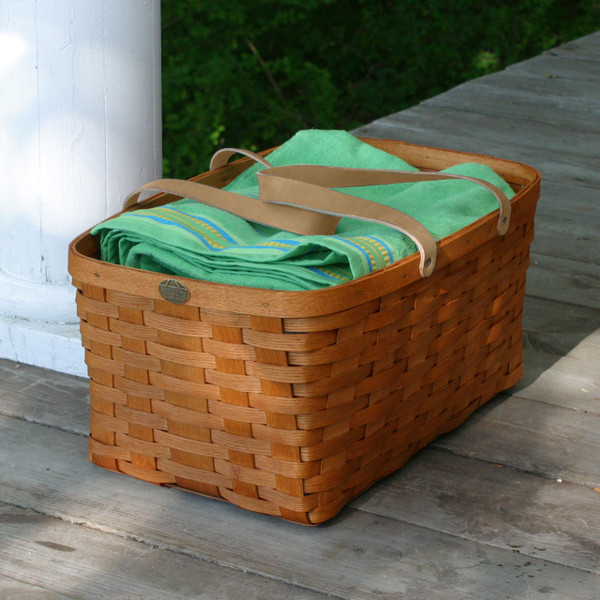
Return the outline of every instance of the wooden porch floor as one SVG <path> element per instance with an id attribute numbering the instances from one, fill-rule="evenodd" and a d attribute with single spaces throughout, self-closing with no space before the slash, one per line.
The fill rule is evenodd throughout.
<path id="1" fill-rule="evenodd" d="M 92 466 L 87 461 L 88 402 L 87 380 L 0 360 L 0 599 L 258 599 L 497 600 L 501 599 L 596 600 L 600 599 L 600 114 L 600 31 L 497 73 L 460 86 L 408 110 L 381 119 L 355 132 L 364 136 L 397 138 L 420 144 L 484 153 L 528 163 L 542 171 L 543 183 L 525 305 L 526 376 L 522 382 L 478 411 L 466 424 L 419 453 L 408 465 L 351 503 L 333 522 L 312 529 L 240 510 L 230 505 L 169 488 L 160 488 Z"/>

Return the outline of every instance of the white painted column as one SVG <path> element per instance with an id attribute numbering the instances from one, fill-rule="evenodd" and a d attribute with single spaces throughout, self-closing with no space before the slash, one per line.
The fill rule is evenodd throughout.
<path id="1" fill-rule="evenodd" d="M 72 285 L 67 271 L 67 246 L 75 236 L 118 210 L 128 191 L 161 175 L 160 0 L 1 0 L 0 11 L 0 357 L 81 375 L 85 373 Z"/>

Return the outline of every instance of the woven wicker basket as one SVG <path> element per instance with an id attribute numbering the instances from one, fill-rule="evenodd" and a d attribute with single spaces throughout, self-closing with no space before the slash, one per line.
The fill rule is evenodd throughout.
<path id="1" fill-rule="evenodd" d="M 418 253 L 368 276 L 325 290 L 294 292 L 235 287 L 177 277 L 190 294 L 182 305 L 165 300 L 159 288 L 166 276 L 101 262 L 96 239 L 86 232 L 71 243 L 69 256 L 89 374 L 91 399 L 90 460 L 97 465 L 153 483 L 179 487 L 226 500 L 241 507 L 305 524 L 318 524 L 336 515 L 348 501 L 405 463 L 420 448 L 462 423 L 475 409 L 522 378 L 522 308 L 535 208 L 539 193 L 539 173 L 526 165 L 488 157 L 410 145 L 392 140 L 364 140 L 422 169 L 440 170 L 457 163 L 479 161 L 489 165 L 515 188 L 509 232 L 500 237 L 496 231 L 497 211 L 440 242 L 434 275 L 420 278 Z M 220 188 L 251 163 L 246 158 L 195 179 Z M 174 200 L 162 194 L 142 203 L 147 207 Z"/>

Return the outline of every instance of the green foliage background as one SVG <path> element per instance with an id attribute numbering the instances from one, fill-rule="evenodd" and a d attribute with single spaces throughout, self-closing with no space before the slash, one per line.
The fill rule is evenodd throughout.
<path id="1" fill-rule="evenodd" d="M 263 149 L 283 142 L 299 129 L 312 127 L 350 129 L 415 104 L 462 82 L 497 70 L 569 40 L 600 29 L 600 2 L 596 0 L 162 0 L 163 92 L 163 148 L 165 176 L 187 178 L 206 170 L 211 155 L 217 147 L 228 146 Z"/>

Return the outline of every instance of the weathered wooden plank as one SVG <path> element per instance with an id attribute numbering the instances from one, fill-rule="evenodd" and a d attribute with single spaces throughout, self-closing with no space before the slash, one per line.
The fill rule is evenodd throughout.
<path id="1" fill-rule="evenodd" d="M 545 299 L 526 296 L 524 303 L 524 314 L 523 327 L 526 339 L 525 349 L 551 355 L 553 360 L 568 354 L 575 358 L 582 358 L 575 349 L 580 343 L 592 336 L 596 339 L 597 331 L 600 327 L 600 313 L 596 310 L 569 304 L 564 304 Z M 600 375 L 594 371 L 598 378 Z"/>
<path id="2" fill-rule="evenodd" d="M 600 268 L 595 264 L 590 264 L 542 254 L 532 253 L 530 267 L 527 274 L 526 293 L 529 295 L 596 309 L 600 308 Z"/>
<path id="3" fill-rule="evenodd" d="M 579 186 L 572 186 L 565 190 L 563 185 L 550 182 L 543 182 L 535 218 L 535 238 L 532 245 L 532 252 L 600 265 L 598 250 L 600 246 L 600 204 L 597 199 L 600 192 L 596 189 Z"/>
<path id="4" fill-rule="evenodd" d="M 461 85 L 421 103 L 422 107 L 447 108 L 496 116 L 511 119 L 527 119 L 537 123 L 544 129 L 549 124 L 568 128 L 575 131 L 600 132 L 600 125 L 597 118 L 597 112 L 600 108 L 600 99 L 595 82 L 566 80 L 561 78 L 543 78 L 507 71 L 488 76 Z"/>
<path id="5" fill-rule="evenodd" d="M 566 356 L 557 360 L 547 369 L 541 370 L 539 363 L 535 362 L 536 356 L 529 360 L 530 352 L 525 353 L 525 368 L 526 374 L 523 381 L 511 389 L 511 393 L 523 398 L 528 398 L 588 413 L 600 414 L 600 383 L 598 375 L 600 359 L 600 335 L 597 331 L 587 339 L 579 343 L 577 347 Z"/>
<path id="6" fill-rule="evenodd" d="M 575 483 L 593 488 L 600 487 L 600 435 L 600 415 L 567 409 L 552 404 L 528 399 L 516 395 L 511 397 L 499 396 L 477 411 L 458 429 L 433 441 L 433 447 L 447 450 L 462 456 L 475 457 L 482 460 L 498 463 L 554 480 L 561 479 L 566 482 Z"/>
<path id="7" fill-rule="evenodd" d="M 173 551 L 159 548 L 46 516 L 31 511 L 9 506 L 0 509 L 0 574 L 20 581 L 26 586 L 26 598 L 77 598 L 83 600 L 99 599 L 157 600 L 211 598 L 252 599 L 271 598 L 313 600 L 324 599 L 326 595 L 273 580 L 224 567 Z M 51 590 L 36 596 L 36 588 Z"/>
<path id="8" fill-rule="evenodd" d="M 596 231 L 600 225 L 600 202 L 598 202 L 599 192 L 597 188 L 574 185 L 543 179 L 541 186 L 541 195 L 537 206 L 536 217 L 541 216 L 555 217 L 563 220 L 570 224 L 582 223 L 588 226 L 592 231 Z"/>
<path id="9" fill-rule="evenodd" d="M 4 600 L 73 600 L 74 596 L 68 596 L 50 591 L 37 586 L 32 585 L 15 580 L 10 577 L 0 576 L 0 597 Z"/>
<path id="10" fill-rule="evenodd" d="M 592 80 L 598 80 L 600 73 L 594 63 L 600 62 L 600 32 L 595 32 L 579 38 L 557 47 L 548 50 L 537 56 L 515 64 L 509 67 L 509 70 L 533 71 L 547 73 L 545 66 L 554 62 L 554 68 L 550 73 L 558 71 L 565 77 L 572 79 L 591 76 Z"/>
<path id="11" fill-rule="evenodd" d="M 597 31 L 568 42 L 551 50 L 551 52 L 555 52 L 568 54 L 572 54 L 584 57 L 589 54 L 593 58 L 598 57 L 600 53 L 600 32 Z"/>
<path id="12" fill-rule="evenodd" d="M 540 197 L 537 207 L 535 219 L 535 238 L 532 245 L 532 252 L 540 254 L 600 265 L 600 256 L 598 252 L 600 245 L 600 203 L 598 199 L 600 193 L 598 189 L 565 184 L 543 180 Z"/>
<path id="13" fill-rule="evenodd" d="M 32 422 L 38 422 L 87 435 L 88 430 L 89 414 L 89 383 L 87 379 L 6 360 L 0 359 L 0 414 L 17 416 Z"/>
<path id="14" fill-rule="evenodd" d="M 501 145 L 518 147 L 520 151 L 543 149 L 547 152 L 552 151 L 561 156 L 562 160 L 575 159 L 583 164 L 597 165 L 598 149 L 600 145 L 598 132 L 578 128 L 578 115 L 573 113 L 572 125 L 570 128 L 552 123 L 546 123 L 543 127 L 524 113 L 517 114 L 512 117 L 498 116 L 482 112 L 465 111 L 455 108 L 420 105 L 399 113 L 395 113 L 376 123 L 383 121 L 391 127 L 405 126 L 413 128 L 421 127 L 438 136 L 440 146 L 443 146 L 443 140 L 446 135 L 458 135 L 468 131 L 472 134 L 464 138 L 488 140 Z"/>
<path id="15" fill-rule="evenodd" d="M 464 109 L 468 110 L 472 107 L 479 109 L 483 97 L 493 105 L 493 110 L 499 110 L 502 103 L 514 104 L 536 102 L 543 108 L 554 106 L 558 108 L 563 107 L 569 110 L 582 110 L 589 113 L 600 101 L 598 94 L 598 82 L 594 80 L 571 79 L 567 77 L 550 77 L 542 71 L 533 70 L 529 71 L 519 70 L 515 64 L 513 68 L 480 77 L 463 83 L 440 94 L 425 100 L 422 104 L 427 105 L 451 103 L 460 97 L 464 103 Z"/>
<path id="16" fill-rule="evenodd" d="M 549 78 L 558 77 L 573 80 L 600 81 L 600 69 L 598 63 L 600 59 L 600 51 L 596 48 L 591 48 L 574 55 L 558 49 L 552 50 L 535 57 L 508 67 L 507 70 L 528 73 L 533 72 L 542 73 Z"/>
<path id="17" fill-rule="evenodd" d="M 598 251 L 600 244 L 600 234 L 597 230 L 593 230 L 586 224 L 562 220 L 559 216 L 536 215 L 535 224 L 535 239 L 531 247 L 533 253 L 584 263 L 589 263 L 600 267 L 600 255 Z"/>
<path id="18" fill-rule="evenodd" d="M 426 448 L 419 453 L 402 469 L 379 483 L 352 503 L 357 508 L 432 529 L 508 549 L 516 549 L 531 556 L 600 573 L 600 492 L 589 488 L 542 478 L 508 468 L 503 465 L 469 459 Z"/>
<path id="19" fill-rule="evenodd" d="M 598 413 L 600 406 L 600 394 L 598 387 L 600 381 L 598 365 L 600 358 L 600 311 L 567 304 L 562 304 L 547 300 L 526 296 L 524 307 L 524 379 L 511 389 L 511 393 L 577 410 Z M 569 387 L 569 393 L 565 393 L 565 387 Z"/>
<path id="20" fill-rule="evenodd" d="M 565 144 L 562 149 L 546 146 L 545 140 L 538 139 L 533 144 L 528 144 L 524 135 L 518 129 L 521 122 L 498 125 L 496 129 L 486 129 L 482 126 L 463 121 L 461 114 L 446 114 L 446 123 L 441 123 L 432 115 L 431 123 L 428 122 L 429 111 L 418 115 L 414 113 L 406 114 L 401 122 L 394 114 L 352 131 L 356 135 L 365 137 L 399 139 L 410 143 L 489 155 L 528 164 L 541 171 L 543 179 L 571 185 L 582 185 L 600 188 L 600 174 L 597 167 L 597 157 L 591 156 L 575 155 L 565 151 L 569 149 L 569 143 L 564 134 L 559 134 L 559 138 Z M 597 152 L 597 143 L 590 146 Z M 467 130 L 471 135 L 464 135 Z"/>
<path id="21" fill-rule="evenodd" d="M 598 201 L 599 189 L 571 185 L 567 186 L 556 182 L 543 181 L 535 219 L 535 239 L 532 246 L 533 251 L 542 254 L 561 257 L 581 262 L 600 263 L 600 258 L 597 250 L 600 244 L 600 205 Z"/>
<path id="22" fill-rule="evenodd" d="M 349 599 L 455 599 L 490 600 L 525 597 L 547 599 L 549 590 L 559 597 L 592 600 L 600 589 L 600 579 L 597 574 L 544 560 L 540 558 L 412 525 L 403 521 L 348 508 L 334 521 L 321 527 L 307 528 L 239 510 L 233 506 L 179 491 L 160 488 L 94 467 L 85 460 L 87 442 L 83 437 L 18 420 L 1 418 L 0 456 L 12 458 L 0 461 L 0 496 L 8 502 L 76 523 L 85 523 L 97 530 L 106 530 L 164 548 L 177 548 L 183 553 Z M 23 447 L 23 438 L 30 441 Z"/>

